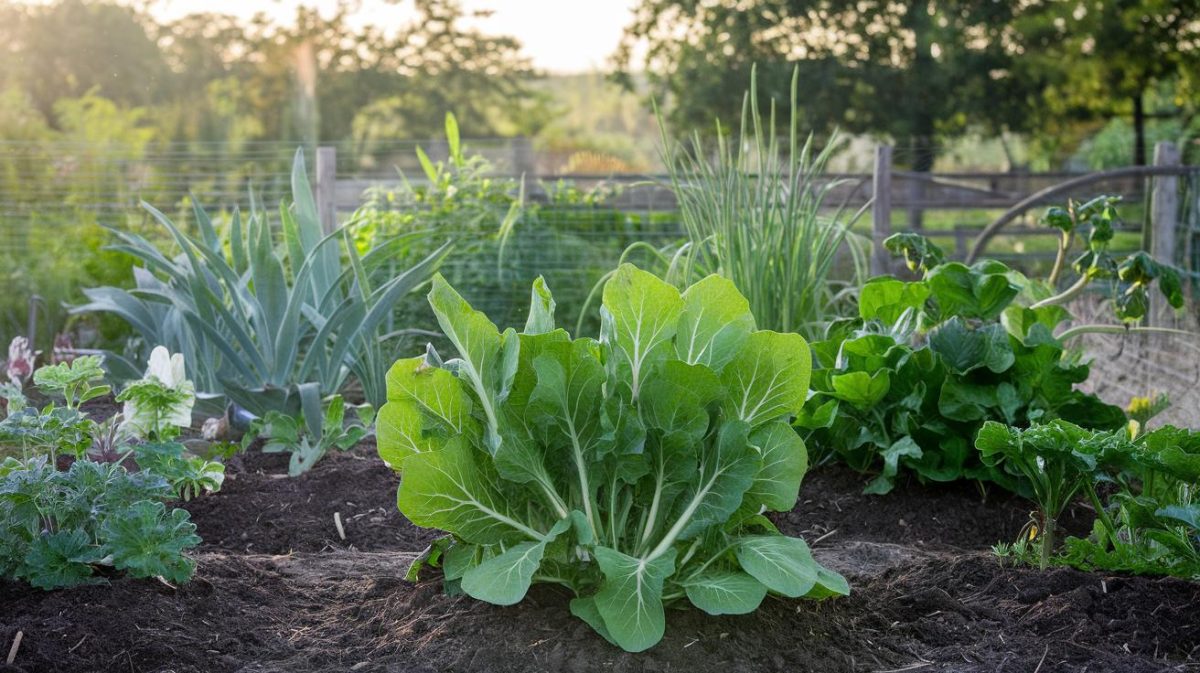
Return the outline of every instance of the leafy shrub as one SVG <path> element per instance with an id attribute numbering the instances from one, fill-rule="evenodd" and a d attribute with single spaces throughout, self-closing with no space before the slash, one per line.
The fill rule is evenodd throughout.
<path id="1" fill-rule="evenodd" d="M 90 301 L 74 312 L 111 312 L 127 320 L 148 344 L 162 345 L 185 356 L 190 376 L 203 393 L 224 394 L 258 416 L 269 410 L 295 412 L 318 405 L 321 397 L 338 392 L 352 373 L 370 402 L 383 402 L 385 364 L 379 334 L 399 298 L 426 281 L 448 251 L 449 244 L 442 245 L 407 269 L 393 269 L 385 283 L 375 286 L 370 274 L 387 263 L 404 238 L 360 255 L 344 230 L 323 234 L 302 157 L 298 150 L 292 172 L 293 207 L 280 209 L 282 241 L 274 240 L 266 211 L 256 209 L 245 222 L 234 212 L 227 241 L 223 242 L 206 213 L 196 208 L 199 236 L 189 236 L 158 210 L 145 206 L 183 251 L 175 259 L 139 235 L 113 229 L 121 244 L 114 247 L 137 258 L 144 266 L 135 270 L 136 290 L 106 287 L 84 290 Z"/>
<path id="2" fill-rule="evenodd" d="M 182 553 L 201 542 L 185 509 L 167 509 L 163 503 L 175 495 L 165 478 L 148 471 L 131 474 L 118 464 L 77 460 L 66 472 L 59 471 L 42 456 L 22 461 L 10 457 L 0 463 L 0 577 L 24 580 L 36 587 L 50 589 L 102 581 L 95 576 L 96 569 L 107 566 L 135 577 L 160 577 L 173 582 L 187 581 L 194 571 L 195 563 Z"/>
<path id="3" fill-rule="evenodd" d="M 788 423 L 806 397 L 811 356 L 800 335 L 757 330 L 747 302 L 728 280 L 711 275 L 682 292 L 646 272 L 624 264 L 604 286 L 601 339 L 576 338 L 553 326 L 554 301 L 542 281 L 535 282 L 525 331 L 500 331 L 438 276 L 428 297 L 440 325 L 460 356 L 444 362 L 432 348 L 426 356 L 398 361 L 388 374 L 388 402 L 378 414 L 378 447 L 382 459 L 402 474 L 398 507 L 413 523 L 450 532 L 426 558 L 443 566 L 448 589 L 503 606 L 521 601 L 532 582 L 556 582 L 576 592 L 570 610 L 611 642 L 633 652 L 657 644 L 665 627 L 664 605 L 685 599 L 711 615 L 753 612 L 767 593 L 818 598 L 849 592 L 845 579 L 817 564 L 803 540 L 782 535 L 761 512 L 791 510 L 808 463 L 804 444 Z"/>
<path id="4" fill-rule="evenodd" d="M 971 444 L 980 427 L 989 419 L 1020 427 L 1062 418 L 1094 429 L 1116 429 L 1126 422 L 1121 410 L 1073 387 L 1087 379 L 1089 368 L 1050 331 L 1069 315 L 1055 303 L 1029 308 L 1023 295 L 1039 289 L 1020 274 L 995 260 L 968 265 L 942 262 L 941 251 L 924 239 L 910 239 L 901 247 L 894 238 L 892 248 L 906 251 L 911 264 L 926 271 L 922 280 L 907 282 L 890 277 L 873 278 L 860 291 L 859 318 L 835 323 L 824 341 L 815 342 L 814 393 L 797 423 L 808 431 L 809 443 L 827 455 L 836 455 L 858 471 L 880 470 L 867 492 L 887 493 L 901 468 L 912 470 L 922 479 L 947 481 L 965 478 L 993 481 L 1015 491 L 1028 487 L 1017 477 L 981 460 Z"/>

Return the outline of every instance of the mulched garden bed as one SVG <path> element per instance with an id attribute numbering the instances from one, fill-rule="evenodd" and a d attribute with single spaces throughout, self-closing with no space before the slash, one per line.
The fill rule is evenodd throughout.
<path id="1" fill-rule="evenodd" d="M 982 493 L 970 485 L 902 485 L 885 497 L 861 495 L 864 479 L 839 467 L 822 467 L 808 476 L 795 511 L 775 518 L 783 531 L 805 536 L 822 562 L 846 574 L 853 588 L 849 598 L 819 602 L 770 599 L 754 615 L 714 618 L 690 609 L 669 613 L 665 639 L 648 653 L 628 654 L 615 649 L 567 612 L 568 594 L 553 587 L 535 587 L 525 602 L 507 609 L 443 594 L 437 577 L 414 584 L 402 579 L 408 563 L 435 535 L 409 524 L 395 509 L 396 478 L 365 443 L 352 452 L 328 457 L 303 478 L 286 479 L 286 457 L 251 454 L 233 460 L 223 492 L 187 504 L 204 542 L 196 554 L 199 569 L 193 582 L 175 589 L 158 581 L 118 579 L 109 584 L 48 593 L 0 580 L 0 663 L 19 630 L 24 635 L 13 666 L 0 671 L 242 672 L 445 671 L 688 671 L 1021 671 L 1191 671 L 1200 665 L 1200 585 L 1179 580 L 1002 567 L 987 549 L 996 542 L 1013 538 L 1028 518 L 1030 504 L 994 490 Z"/>

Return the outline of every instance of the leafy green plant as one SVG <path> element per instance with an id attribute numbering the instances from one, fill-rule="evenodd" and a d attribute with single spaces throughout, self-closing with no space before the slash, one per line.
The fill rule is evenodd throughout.
<path id="1" fill-rule="evenodd" d="M 1039 561 L 1042 568 L 1047 567 L 1056 542 L 1057 520 L 1066 507 L 1092 477 L 1105 451 L 1115 436 L 1111 434 L 1089 432 L 1071 423 L 1056 421 L 1022 430 L 988 420 L 980 429 L 974 443 L 985 463 L 992 465 L 1004 464 L 1007 468 L 1020 474 L 1031 484 L 1034 498 L 1041 515 L 1041 524 L 1037 537 L 1039 541 Z"/>
<path id="2" fill-rule="evenodd" d="M 224 481 L 224 464 L 188 454 L 185 446 L 177 442 L 148 442 L 132 445 L 132 451 L 139 469 L 153 473 L 166 479 L 180 499 L 188 501 L 204 493 L 209 493 L 219 491 Z"/>
<path id="3" fill-rule="evenodd" d="M 661 249 L 639 241 L 626 250 L 626 257 L 645 253 L 663 270 L 664 278 L 681 289 L 713 273 L 728 278 L 746 296 L 759 326 L 783 332 L 798 332 L 810 339 L 820 337 L 829 322 L 851 309 L 854 293 L 866 276 L 864 250 L 869 246 L 852 234 L 851 227 L 860 213 L 849 214 L 827 201 L 839 181 L 822 179 L 828 162 L 840 145 L 835 138 L 818 152 L 812 135 L 802 137 L 799 130 L 801 108 L 798 104 L 799 71 L 793 74 L 790 95 L 790 124 L 785 146 L 777 139 L 774 101 L 765 119 L 759 105 L 756 73 L 752 71 L 750 90 L 743 99 L 740 129 L 732 135 L 718 124 L 716 148 L 706 147 L 697 133 L 687 145 L 672 141 L 660 117 L 664 158 L 686 235 L 685 241 Z"/>
<path id="4" fill-rule="evenodd" d="M 1021 478 L 981 461 L 971 442 L 986 420 L 1022 427 L 1061 418 L 1095 429 L 1114 429 L 1125 425 L 1122 410 L 1074 388 L 1088 377 L 1089 369 L 1050 330 L 1068 316 L 1059 306 L 1025 307 L 1037 286 L 1000 262 L 985 261 L 969 266 L 955 262 L 945 263 L 938 247 L 912 234 L 888 239 L 889 248 L 904 255 L 924 277 L 911 283 L 890 277 L 874 278 L 863 286 L 859 294 L 859 318 L 835 323 L 823 341 L 814 342 L 813 393 L 797 422 L 812 445 L 827 458 L 836 455 L 856 470 L 879 472 L 866 491 L 886 494 L 902 467 L 912 470 L 923 480 L 946 481 L 967 478 L 994 482 L 1017 492 L 1028 488 Z"/>
<path id="5" fill-rule="evenodd" d="M 1036 561 L 1043 568 L 1052 563 L 1088 568 L 1200 578 L 1200 433 L 1169 427 L 1133 435 L 1126 430 L 1090 432 L 1061 420 L 1023 430 L 987 423 L 976 438 L 984 459 L 1024 475 L 1034 486 L 1033 492 L 1041 515 L 1029 536 L 1024 531 L 1016 543 L 996 545 L 997 554 L 1018 563 Z M 1088 538 L 1066 538 L 1063 551 L 1056 551 L 1056 518 L 1077 494 L 1085 494 L 1097 516 Z"/>
<path id="6" fill-rule="evenodd" d="M 1177 310 L 1183 307 L 1184 299 L 1181 279 L 1177 271 L 1169 265 L 1157 263 L 1147 252 L 1139 251 L 1120 259 L 1108 249 L 1115 231 L 1121 223 L 1117 209 L 1121 197 L 1101 195 L 1085 202 L 1069 201 L 1066 208 L 1051 207 L 1042 219 L 1043 224 L 1061 231 L 1054 266 L 1046 282 L 1049 294 L 1032 305 L 1034 309 L 1054 305 L 1061 305 L 1077 297 L 1097 281 L 1107 281 L 1115 315 L 1122 324 L 1118 326 L 1089 325 L 1072 328 L 1059 337 L 1065 340 L 1070 336 L 1099 331 L 1174 331 L 1134 326 L 1145 317 L 1149 306 L 1151 286 L 1156 283 L 1168 305 Z M 1054 292 L 1066 268 L 1066 260 L 1077 237 L 1085 240 L 1084 252 L 1070 265 L 1078 277 L 1070 286 L 1058 293 Z"/>
<path id="7" fill-rule="evenodd" d="M 38 455 L 46 455 L 53 465 L 59 455 L 68 455 L 78 459 L 83 457 L 92 445 L 96 424 L 77 409 L 48 405 L 44 410 L 26 408 L 5 418 L 0 424 L 0 447 L 17 449 L 20 455 L 26 458 Z"/>
<path id="8" fill-rule="evenodd" d="M 248 449 L 253 442 L 260 437 L 267 439 L 262 449 L 265 453 L 290 452 L 289 476 L 297 476 L 311 469 L 316 462 L 334 448 L 344 451 L 353 447 L 370 434 L 370 426 L 374 418 L 373 408 L 368 405 L 354 406 L 356 420 L 347 425 L 345 421 L 346 404 L 340 395 L 335 395 L 327 402 L 323 412 L 315 415 L 307 415 L 301 420 L 289 415 L 273 411 L 252 422 L 242 441 L 243 450 Z"/>
<path id="9" fill-rule="evenodd" d="M 381 329 L 399 298 L 426 281 L 450 249 L 448 242 L 405 269 L 392 269 L 386 281 L 376 286 L 371 274 L 389 263 L 395 251 L 411 239 L 404 236 L 360 255 L 344 228 L 327 234 L 322 231 L 301 151 L 297 151 L 292 172 L 293 204 L 280 209 L 281 240 L 274 240 L 266 210 L 255 207 L 245 222 L 235 210 L 224 242 L 206 213 L 197 207 L 194 215 L 200 235 L 192 237 L 150 205 L 143 206 L 168 232 L 183 254 L 173 258 L 139 235 L 113 228 L 112 233 L 120 241 L 113 249 L 127 253 L 143 263 L 134 272 L 137 287 L 132 292 L 110 286 L 84 290 L 90 301 L 73 312 L 110 312 L 127 320 L 147 344 L 157 344 L 184 355 L 191 378 L 202 393 L 223 394 L 258 416 L 272 410 L 297 413 L 318 407 L 322 397 L 340 391 L 352 374 L 369 402 L 380 405 L 385 397 L 384 376 L 386 365 L 380 340 Z"/>
<path id="10" fill-rule="evenodd" d="M 185 376 L 185 362 L 182 354 L 171 355 L 166 348 L 159 346 L 152 351 L 148 368 L 143 378 L 127 384 L 116 399 L 123 403 L 124 428 L 137 437 L 159 440 L 169 440 L 178 436 L 182 428 L 190 427 L 195 396 L 193 383 Z"/>
<path id="11" fill-rule="evenodd" d="M 647 228 L 640 214 L 622 212 L 604 203 L 609 191 L 599 188 L 585 191 L 566 183 L 536 185 L 539 198 L 528 198 L 526 179 L 498 177 L 496 167 L 480 154 L 472 152 L 462 143 L 455 115 L 445 115 L 445 160 L 434 161 L 422 150 L 416 151 L 425 180 L 410 180 L 402 173 L 399 187 L 369 190 L 367 203 L 352 225 L 360 250 L 387 243 L 397 237 L 428 229 L 456 241 L 455 251 L 438 270 L 454 286 L 476 298 L 476 307 L 498 324 L 515 324 L 524 319 L 524 300 L 534 268 L 554 281 L 561 305 L 581 310 L 596 279 L 612 268 L 624 248 Z M 400 322 L 431 319 L 427 307 L 414 296 L 399 307 Z M 396 262 L 402 265 L 431 251 L 431 239 L 417 239 L 397 253 Z"/>
<path id="12" fill-rule="evenodd" d="M 685 600 L 713 615 L 753 612 L 768 592 L 793 597 L 821 598 L 849 592 L 845 579 L 817 564 L 803 540 L 780 534 L 762 512 L 791 510 L 808 463 L 803 442 L 788 425 L 807 395 L 810 359 L 802 336 L 757 330 L 747 301 L 727 279 L 712 275 L 683 291 L 631 265 L 623 265 L 604 286 L 601 339 L 573 338 L 553 324 L 554 300 L 542 281 L 535 282 L 525 331 L 500 331 L 438 276 L 428 297 L 441 327 L 460 357 L 444 361 L 432 348 L 425 356 L 398 361 L 388 374 L 388 400 L 377 419 L 379 456 L 402 475 L 397 505 L 412 522 L 452 534 L 433 548 L 424 562 L 442 564 L 448 589 L 503 606 L 521 601 L 532 582 L 556 582 L 576 592 L 570 610 L 612 643 L 634 652 L 653 646 L 663 635 L 666 605 Z"/>
<path id="13" fill-rule="evenodd" d="M 167 581 L 180 582 L 190 579 L 196 564 L 183 553 L 200 542 L 186 510 L 166 508 L 163 502 L 174 497 L 171 487 L 163 478 L 147 471 L 130 474 L 119 464 L 78 460 L 65 472 L 56 470 L 43 456 L 22 461 L 10 457 L 0 463 L 0 577 L 23 580 L 38 588 L 48 589 L 100 582 L 95 570 L 106 566 L 134 577 L 161 577 Z"/>
<path id="14" fill-rule="evenodd" d="M 11 382 L 0 383 L 0 399 L 4 399 L 5 415 L 7 416 L 21 411 L 27 407 L 28 401 L 20 383 Z"/>
<path id="15" fill-rule="evenodd" d="M 46 394 L 63 398 L 67 409 L 75 410 L 83 403 L 107 394 L 111 391 L 111 387 L 103 381 L 105 375 L 102 356 L 81 356 L 72 361 L 40 367 L 33 374 L 34 384 Z"/>

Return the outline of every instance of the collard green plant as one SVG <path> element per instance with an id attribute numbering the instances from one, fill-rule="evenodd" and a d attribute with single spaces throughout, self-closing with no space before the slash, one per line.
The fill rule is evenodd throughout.
<path id="1" fill-rule="evenodd" d="M 307 471 L 332 449 L 348 450 L 370 434 L 370 427 L 374 417 L 374 410 L 369 404 L 353 407 L 356 419 L 348 424 L 344 421 L 346 405 L 341 395 L 335 395 L 326 403 L 323 413 L 315 416 L 307 414 L 302 420 L 280 412 L 272 411 L 252 422 L 242 441 L 243 450 L 248 449 L 255 440 L 261 437 L 266 440 L 262 450 L 267 453 L 287 452 L 291 454 L 289 465 L 289 476 L 297 476 Z"/>
<path id="2" fill-rule="evenodd" d="M 554 302 L 543 282 L 535 283 L 525 331 L 499 330 L 437 276 L 428 299 L 459 357 L 443 362 L 436 352 L 397 362 L 389 373 L 389 400 L 378 416 L 378 442 L 380 457 L 402 475 L 397 505 L 412 522 L 452 534 L 432 549 L 427 560 L 442 564 L 448 589 L 503 606 L 521 601 L 532 582 L 558 582 L 576 593 L 570 610 L 610 641 L 631 652 L 650 648 L 663 637 L 666 605 L 686 600 L 709 614 L 741 614 L 755 610 L 767 593 L 816 599 L 849 592 L 845 579 L 817 564 L 803 540 L 780 534 L 762 512 L 791 510 L 808 463 L 804 444 L 789 424 L 808 394 L 809 350 L 801 335 L 757 330 L 747 301 L 728 280 L 711 275 L 683 291 L 631 265 L 623 265 L 604 286 L 601 339 L 575 338 L 553 325 Z"/>
<path id="3" fill-rule="evenodd" d="M 113 229 L 117 249 L 138 259 L 144 266 L 134 269 L 136 287 L 132 292 L 110 286 L 85 290 L 89 301 L 74 312 L 112 312 L 129 322 L 147 344 L 162 345 L 185 356 L 189 376 L 202 393 L 223 394 L 258 416 L 270 410 L 313 413 L 322 397 L 338 392 L 351 375 L 360 383 L 366 398 L 375 405 L 383 402 L 385 363 L 379 336 L 398 299 L 426 281 L 449 250 L 448 242 L 405 269 L 395 269 L 381 285 L 372 282 L 372 274 L 390 261 L 393 253 L 410 239 L 404 236 L 361 255 L 344 230 L 323 233 L 301 151 L 296 154 L 292 175 L 293 204 L 280 209 L 281 240 L 274 239 L 266 210 L 255 207 L 245 222 L 235 210 L 224 242 L 205 211 L 195 208 L 199 236 L 189 235 L 159 211 L 144 205 L 182 252 L 174 257 L 135 233 Z"/>
<path id="4" fill-rule="evenodd" d="M 164 478 L 147 471 L 130 474 L 119 464 L 78 460 L 66 472 L 58 470 L 42 456 L 24 460 L 9 458 L 0 463 L 0 577 L 23 580 L 38 588 L 51 589 L 103 581 L 95 575 L 98 568 L 109 567 L 136 577 L 159 577 L 177 583 L 190 579 L 196 564 L 183 553 L 201 542 L 185 509 L 169 509 L 162 503 L 175 497 L 171 487 Z"/>
<path id="5" fill-rule="evenodd" d="M 1021 493 L 1029 488 L 1022 478 L 982 461 L 971 443 L 980 427 L 989 420 L 1021 427 L 1062 418 L 1094 429 L 1117 429 L 1126 423 L 1121 410 L 1075 388 L 1090 372 L 1050 331 L 1068 316 L 1057 304 L 1030 308 L 1032 282 L 999 262 L 985 261 L 969 266 L 956 262 L 930 265 L 943 257 L 932 243 L 910 237 L 889 240 L 890 247 L 908 254 L 925 276 L 911 283 L 890 277 L 872 278 L 860 291 L 859 318 L 834 324 L 824 340 L 814 343 L 813 393 L 797 423 L 807 431 L 809 443 L 828 457 L 834 454 L 859 471 L 879 471 L 867 492 L 889 492 L 900 469 L 913 470 L 922 480 L 947 481 L 966 478 L 990 481 Z"/>

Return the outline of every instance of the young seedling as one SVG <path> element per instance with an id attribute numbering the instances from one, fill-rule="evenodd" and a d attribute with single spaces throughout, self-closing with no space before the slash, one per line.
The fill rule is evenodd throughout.
<path id="1" fill-rule="evenodd" d="M 70 362 L 41 367 L 34 372 L 33 378 L 35 385 L 45 393 L 63 398 L 67 409 L 75 410 L 83 403 L 109 393 L 112 387 L 104 382 L 103 356 L 82 356 Z"/>

